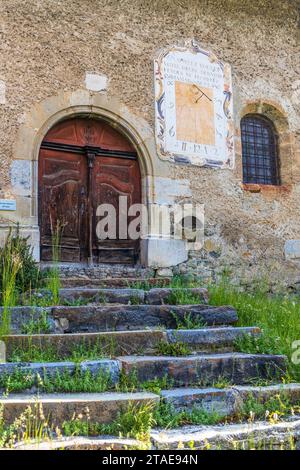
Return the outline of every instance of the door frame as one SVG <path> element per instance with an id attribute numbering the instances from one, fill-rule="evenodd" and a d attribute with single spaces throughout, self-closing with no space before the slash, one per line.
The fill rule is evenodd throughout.
<path id="1" fill-rule="evenodd" d="M 38 183 L 37 179 L 38 169 L 38 160 L 40 148 L 47 133 L 57 124 L 62 121 L 72 118 L 90 118 L 100 120 L 105 122 L 114 128 L 128 140 L 135 148 L 141 175 L 141 203 L 147 207 L 149 217 L 151 217 L 151 207 L 155 202 L 155 175 L 162 176 L 170 175 L 167 169 L 169 163 L 160 161 L 157 155 L 155 146 L 155 142 L 152 130 L 143 120 L 138 119 L 133 115 L 122 105 L 124 109 L 124 118 L 120 117 L 122 113 L 116 114 L 115 109 L 111 109 L 111 103 L 106 103 L 106 107 L 88 106 L 82 105 L 58 111 L 55 115 L 51 116 L 38 132 L 34 141 L 33 156 L 33 160 L 37 162 L 34 169 L 33 186 L 35 214 L 37 226 L 39 231 L 38 210 Z M 150 265 L 149 260 L 151 256 L 150 240 L 152 239 L 151 230 L 149 229 L 147 234 L 140 242 L 140 264 L 146 267 Z M 159 248 L 155 242 L 155 254 L 156 258 Z M 38 253 L 40 248 L 40 242 L 38 239 L 38 249 Z M 165 246 L 162 246 L 162 252 L 165 252 Z"/>
<path id="2" fill-rule="evenodd" d="M 164 239 L 158 236 L 151 222 L 152 207 L 160 203 L 162 197 L 174 199 L 173 193 L 161 193 L 166 181 L 168 185 L 172 180 L 172 172 L 170 163 L 159 158 L 152 126 L 147 121 L 130 109 L 117 97 L 111 94 L 103 93 L 93 93 L 83 88 L 72 91 L 62 91 L 39 102 L 34 103 L 25 115 L 17 133 L 13 150 L 13 161 L 17 166 L 21 166 L 28 175 L 28 189 L 25 197 L 23 188 L 20 199 L 20 204 L 12 220 L 19 221 L 21 230 L 24 235 L 29 237 L 35 259 L 39 262 L 40 238 L 38 220 L 38 190 L 37 171 L 40 146 L 46 134 L 54 125 L 63 120 L 72 117 L 91 117 L 105 121 L 114 127 L 130 141 L 137 152 L 140 167 L 142 182 L 142 203 L 146 206 L 149 216 L 149 224 L 147 232 L 141 241 L 141 265 L 147 267 L 166 267 L 175 265 L 187 260 L 188 256 L 184 240 Z M 178 185 L 175 178 L 175 187 L 176 197 L 186 196 L 185 186 Z M 137 110 L 136 102 L 131 105 Z"/>

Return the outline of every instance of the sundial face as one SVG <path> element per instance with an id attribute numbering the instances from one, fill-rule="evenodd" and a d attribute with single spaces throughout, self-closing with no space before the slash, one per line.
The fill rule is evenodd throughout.
<path id="1" fill-rule="evenodd" d="M 233 167 L 234 158 L 233 137 L 232 98 L 230 65 L 219 62 L 215 57 L 203 50 L 193 43 L 189 48 L 181 48 L 175 47 L 163 52 L 155 62 L 156 116 L 156 137 L 158 151 L 161 157 L 176 162 L 217 167 Z"/>

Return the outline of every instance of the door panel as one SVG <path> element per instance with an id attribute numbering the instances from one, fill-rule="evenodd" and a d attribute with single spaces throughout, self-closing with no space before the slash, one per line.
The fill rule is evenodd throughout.
<path id="1" fill-rule="evenodd" d="M 121 215 L 120 212 L 120 195 L 127 199 L 127 207 L 140 202 L 141 198 L 140 181 L 140 172 L 137 160 L 123 159 L 112 157 L 97 157 L 94 164 L 93 185 L 93 253 L 98 262 L 125 263 L 135 263 L 139 255 L 139 240 L 129 240 L 127 234 L 120 232 L 119 227 Z M 103 240 L 98 239 L 97 235 L 96 226 L 100 219 L 96 214 L 97 208 L 101 204 L 111 204 L 115 209 L 117 215 L 116 234 L 116 240 L 109 239 Z M 127 212 L 123 214 L 123 219 L 127 229 L 132 217 L 128 217 Z"/>
<path id="2" fill-rule="evenodd" d="M 60 243 L 61 261 L 79 262 L 86 257 L 86 244 L 87 242 L 85 234 L 87 225 L 87 205 L 86 201 L 87 197 L 87 170 L 86 160 L 84 156 L 50 150 L 41 149 L 40 153 L 39 168 L 39 213 L 41 232 L 41 260 L 52 260 L 53 237 L 60 224 L 61 228 L 61 236 Z"/>

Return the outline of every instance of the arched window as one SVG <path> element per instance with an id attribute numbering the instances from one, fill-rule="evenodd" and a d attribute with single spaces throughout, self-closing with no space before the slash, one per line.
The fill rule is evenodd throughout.
<path id="1" fill-rule="evenodd" d="M 242 118 L 241 123 L 242 154 L 243 168 L 243 182 L 247 183 L 276 185 L 280 184 L 277 136 L 273 123 L 268 119 L 261 115 L 249 114 Z"/>

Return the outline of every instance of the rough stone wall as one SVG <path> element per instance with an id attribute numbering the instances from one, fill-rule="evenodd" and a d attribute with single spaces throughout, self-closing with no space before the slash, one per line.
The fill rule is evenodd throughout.
<path id="1" fill-rule="evenodd" d="M 266 268 L 282 277 L 283 268 L 288 278 L 295 279 L 300 264 L 296 261 L 284 262 L 284 242 L 290 239 L 300 239 L 300 117 L 299 0 L 190 0 L 2 0 L 0 4 L 0 80 L 1 85 L 0 120 L 0 198 L 11 195 L 10 168 L 13 157 L 13 145 L 19 128 L 33 104 L 62 92 L 84 89 L 85 72 L 98 72 L 107 76 L 109 80 L 108 94 L 117 96 L 138 116 L 142 117 L 154 128 L 153 59 L 160 48 L 194 37 L 203 47 L 216 53 L 220 59 L 232 64 L 237 142 L 236 168 L 233 172 L 173 165 L 171 177 L 179 179 L 189 179 L 194 199 L 205 204 L 206 236 L 205 251 L 195 255 L 190 263 L 195 271 L 221 269 L 225 266 L 243 266 L 242 272 Z M 289 176 L 284 189 L 255 192 L 245 191 L 241 183 L 242 179 L 239 137 L 239 121 L 245 106 L 259 101 L 271 103 L 285 114 L 288 124 L 289 158 L 285 164 Z M 5 87 L 5 104 L 3 100 L 3 83 Z"/>

